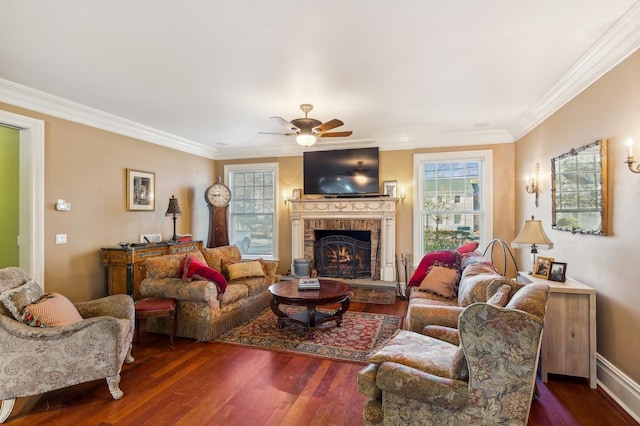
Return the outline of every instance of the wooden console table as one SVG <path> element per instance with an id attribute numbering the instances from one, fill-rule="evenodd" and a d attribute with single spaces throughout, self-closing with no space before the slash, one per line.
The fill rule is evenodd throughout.
<path id="1" fill-rule="evenodd" d="M 144 261 L 148 258 L 169 254 L 173 254 L 201 250 L 203 246 L 201 241 L 185 242 L 171 243 L 167 242 L 128 246 L 124 248 L 120 247 L 102 248 L 102 260 L 104 267 L 104 273 L 105 285 L 109 295 L 116 294 L 130 294 L 136 301 L 138 298 L 139 285 L 146 276 L 146 267 Z"/>
<path id="2" fill-rule="evenodd" d="M 597 387 L 596 366 L 596 293 L 594 289 L 578 281 L 567 278 L 565 282 L 558 282 L 534 277 L 525 272 L 518 272 L 518 281 L 525 283 L 537 282 L 549 285 L 550 292 L 544 324 L 541 353 L 541 373 L 543 382 L 547 382 L 549 373 L 588 378 L 591 389 Z"/>

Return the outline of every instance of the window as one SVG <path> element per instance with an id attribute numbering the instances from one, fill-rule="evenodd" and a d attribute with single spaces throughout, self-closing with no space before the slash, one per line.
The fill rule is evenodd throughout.
<path id="1" fill-rule="evenodd" d="M 276 163 L 267 163 L 263 164 L 225 165 L 226 180 L 232 193 L 232 198 L 229 208 L 229 243 L 238 245 L 244 257 L 249 258 L 262 258 L 272 260 L 277 259 L 277 214 L 276 210 L 277 178 L 278 167 Z"/>
<path id="2" fill-rule="evenodd" d="M 414 156 L 414 168 L 416 187 L 416 204 L 414 214 L 414 235 L 419 236 L 414 242 L 414 257 L 419 260 L 428 251 L 454 249 L 466 240 L 476 240 L 482 248 L 492 237 L 491 188 L 492 152 L 483 150 L 446 153 L 418 154 Z"/>

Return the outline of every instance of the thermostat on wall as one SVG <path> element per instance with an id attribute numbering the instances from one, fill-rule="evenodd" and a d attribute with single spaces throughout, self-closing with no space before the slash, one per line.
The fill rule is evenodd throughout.
<path id="1" fill-rule="evenodd" d="M 71 209 L 71 204 L 68 202 L 62 199 L 58 199 L 57 202 L 56 206 L 56 210 L 61 211 L 70 211 Z"/>

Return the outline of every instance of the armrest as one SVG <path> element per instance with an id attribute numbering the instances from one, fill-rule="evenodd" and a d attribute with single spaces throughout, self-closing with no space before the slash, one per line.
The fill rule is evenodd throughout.
<path id="1" fill-rule="evenodd" d="M 80 314 L 84 318 L 91 318 L 101 316 L 110 316 L 123 319 L 135 320 L 135 309 L 133 300 L 130 295 L 118 294 L 84 302 L 74 303 Z"/>
<path id="2" fill-rule="evenodd" d="M 435 325 L 429 325 L 424 328 L 422 333 L 426 336 L 435 338 L 459 346 L 460 344 L 459 330 L 456 328 L 447 327 Z"/>
<path id="3" fill-rule="evenodd" d="M 0 342 L 15 342 L 16 346 L 23 339 L 30 339 L 44 342 L 45 343 L 53 343 L 73 337 L 74 335 L 89 329 L 95 329 L 97 333 L 104 333 L 103 338 L 108 338 L 108 336 L 117 336 L 119 328 L 119 320 L 111 316 L 103 316 L 85 319 L 69 325 L 60 327 L 32 327 L 8 317 L 0 314 Z M 9 345 L 5 347 L 13 347 Z"/>
<path id="4" fill-rule="evenodd" d="M 173 298 L 182 301 L 202 302 L 207 303 L 212 306 L 219 306 L 217 285 L 209 281 L 194 281 L 188 282 L 178 278 L 145 278 L 140 285 L 140 295 L 144 297 Z"/>
<path id="5" fill-rule="evenodd" d="M 467 382 L 440 377 L 403 365 L 387 361 L 382 364 L 378 370 L 376 381 L 380 389 L 386 392 L 391 392 L 412 399 L 446 408 L 455 408 L 467 405 L 469 395 Z"/>
<path id="6" fill-rule="evenodd" d="M 457 306 L 423 305 L 415 303 L 409 305 L 409 315 L 408 313 L 405 329 L 421 333 L 426 326 L 431 325 L 436 325 L 454 328 L 458 328 L 458 319 L 464 308 Z"/>

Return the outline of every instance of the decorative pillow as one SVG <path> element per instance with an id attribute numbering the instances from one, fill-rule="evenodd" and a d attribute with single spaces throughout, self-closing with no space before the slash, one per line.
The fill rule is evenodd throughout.
<path id="1" fill-rule="evenodd" d="M 226 278 L 221 273 L 210 267 L 197 259 L 187 256 L 186 257 L 184 268 L 183 280 L 188 281 L 196 280 L 199 281 L 209 281 L 214 283 L 218 289 L 218 299 L 220 299 L 226 290 L 228 284 Z"/>
<path id="2" fill-rule="evenodd" d="M 456 298 L 457 292 L 457 287 L 460 277 L 460 273 L 455 269 L 434 264 L 430 267 L 428 272 L 420 284 L 418 290 L 431 293 L 450 299 Z"/>
<path id="3" fill-rule="evenodd" d="M 35 302 L 41 298 L 44 294 L 42 289 L 34 279 L 30 278 L 27 282 L 20 286 L 4 292 L 0 294 L 0 300 L 3 304 L 16 320 L 21 321 L 22 319 L 22 312 L 26 306 Z"/>
<path id="4" fill-rule="evenodd" d="M 426 275 L 429 268 L 437 261 L 450 266 L 456 266 L 458 262 L 458 256 L 455 252 L 447 251 L 435 251 L 426 254 L 422 259 L 413 275 L 407 284 L 412 285 L 420 285 L 420 284 Z"/>
<path id="5" fill-rule="evenodd" d="M 224 275 L 227 280 L 230 280 L 228 267 L 232 265 L 240 262 L 242 261 L 230 258 L 222 258 L 220 263 L 221 267 L 220 272 Z"/>
<path id="6" fill-rule="evenodd" d="M 262 265 L 259 261 L 250 261 L 248 262 L 241 262 L 232 264 L 227 267 L 229 275 L 229 280 L 233 281 L 237 279 L 252 277 L 265 277 L 265 272 Z"/>
<path id="7" fill-rule="evenodd" d="M 53 292 L 46 294 L 40 299 L 34 303 L 26 306 L 22 314 L 21 321 L 28 325 L 36 327 L 52 327 L 65 326 L 83 320 L 77 309 L 70 300 L 58 293 Z"/>
<path id="8" fill-rule="evenodd" d="M 458 247 L 455 251 L 461 254 L 469 253 L 474 251 L 478 248 L 479 244 L 477 241 L 469 241 Z"/>
<path id="9" fill-rule="evenodd" d="M 202 267 L 209 267 L 206 263 L 202 262 L 195 258 L 190 255 L 187 255 L 184 260 L 183 268 L 182 279 L 186 281 L 191 281 L 192 277 L 196 270 Z"/>
<path id="10" fill-rule="evenodd" d="M 509 294 L 511 290 L 511 286 L 505 284 L 500 287 L 495 294 L 488 299 L 487 303 L 492 305 L 501 307 L 505 307 L 509 299 Z"/>

